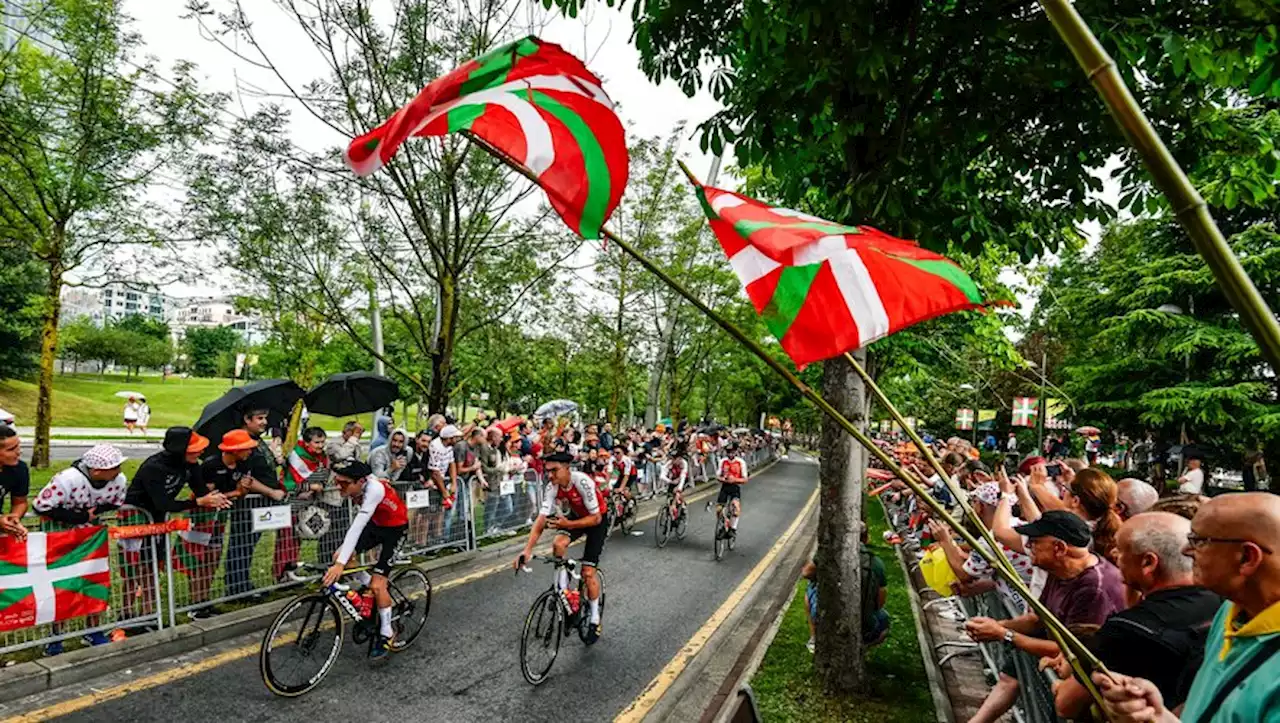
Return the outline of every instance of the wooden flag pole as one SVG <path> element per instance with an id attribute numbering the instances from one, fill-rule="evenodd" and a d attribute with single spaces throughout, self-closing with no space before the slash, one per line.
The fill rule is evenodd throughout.
<path id="1" fill-rule="evenodd" d="M 791 385 L 849 434 L 882 463 L 888 470 L 905 483 L 936 517 L 950 526 L 993 567 L 994 571 L 1027 600 L 1069 659 L 1082 658 L 1094 669 L 1105 670 L 1101 662 L 1032 594 L 1022 579 L 999 562 L 994 552 L 983 547 L 972 533 L 955 519 L 919 482 L 914 473 L 902 469 L 894 459 L 873 443 L 871 439 L 827 401 L 771 355 L 758 343 L 699 299 L 663 270 L 612 231 L 602 228 L 600 233 L 630 256 L 718 325 Z M 463 130 L 464 135 L 530 181 L 538 183 L 537 175 L 475 134 Z M 696 185 L 696 179 L 684 164 L 680 163 L 682 169 Z M 1095 692 L 1085 676 L 1085 683 Z M 982 526 L 980 518 L 975 524 Z"/>
<path id="2" fill-rule="evenodd" d="M 1280 374 L 1280 324 L 1235 256 L 1215 222 L 1205 202 L 1160 138 L 1131 94 L 1112 59 L 1068 0 L 1040 0 L 1041 6 L 1061 38 L 1069 48 L 1130 143 L 1137 150 L 1154 182 L 1168 200 L 1180 223 L 1211 270 L 1220 288 L 1235 309 L 1274 371 Z"/>

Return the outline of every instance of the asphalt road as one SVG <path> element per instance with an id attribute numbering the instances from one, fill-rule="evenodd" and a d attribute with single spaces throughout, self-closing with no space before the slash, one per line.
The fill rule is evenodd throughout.
<path id="1" fill-rule="evenodd" d="M 57 720 L 76 721 L 338 720 L 547 721 L 554 720 L 609 721 L 631 702 L 724 601 L 797 517 L 816 486 L 817 466 L 808 460 L 783 461 L 750 482 L 744 490 L 744 511 L 737 548 L 717 564 L 710 549 L 714 515 L 695 505 L 685 541 L 672 539 L 663 550 L 654 546 L 652 519 L 643 524 L 644 536 L 623 537 L 615 530 L 603 553 L 607 598 L 602 641 L 588 649 L 574 636 L 566 639 L 548 681 L 536 688 L 523 681 L 518 664 L 519 635 L 528 605 L 551 581 L 551 567 L 537 564 L 532 575 L 498 573 L 437 593 L 423 634 L 411 649 L 371 670 L 362 647 L 347 642 L 337 665 L 318 689 L 298 700 L 276 698 L 266 690 L 258 673 L 256 655 L 72 713 Z"/>
<path id="2" fill-rule="evenodd" d="M 146 442 L 139 440 L 103 440 L 117 446 L 125 456 L 131 459 L 144 459 L 161 450 L 161 445 L 159 441 Z M 51 445 L 50 452 L 51 459 L 55 461 L 75 461 L 98 442 L 74 440 Z M 29 456 L 29 452 L 25 456 Z"/>

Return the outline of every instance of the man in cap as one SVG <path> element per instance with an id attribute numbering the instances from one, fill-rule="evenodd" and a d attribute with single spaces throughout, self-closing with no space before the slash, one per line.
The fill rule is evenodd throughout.
<path id="1" fill-rule="evenodd" d="M 30 486 L 30 474 L 28 466 L 21 459 L 21 442 L 16 431 L 11 425 L 0 424 L 0 512 L 3 511 L 3 497 L 8 496 L 10 500 L 10 513 L 0 515 L 0 534 L 14 535 L 20 539 L 25 538 L 26 530 L 20 521 L 27 510 L 28 505 L 27 498 Z"/>
<path id="2" fill-rule="evenodd" d="M 199 457 L 208 446 L 209 440 L 187 427 L 171 427 L 166 432 L 161 451 L 147 458 L 138 469 L 125 494 L 125 503 L 146 511 L 154 522 L 164 522 L 168 513 L 192 510 L 197 508 L 224 509 L 231 506 L 231 502 L 220 492 L 197 494 L 195 498 L 178 500 L 178 497 L 185 488 L 197 489 Z"/>
<path id="3" fill-rule="evenodd" d="M 56 474 L 35 499 L 33 507 L 43 518 L 71 527 L 93 523 L 100 514 L 116 509 L 124 504 L 127 484 L 121 468 L 125 458 L 117 448 L 109 444 L 99 444 L 91 448 L 68 468 Z M 103 632 L 96 631 L 83 636 L 84 643 L 95 646 L 111 642 Z M 64 652 L 62 640 L 46 644 L 45 653 L 48 657 Z M 91 628 L 100 624 L 100 615 L 86 616 L 86 625 Z M 55 625 L 55 634 L 62 631 Z"/>
<path id="4" fill-rule="evenodd" d="M 585 643 L 594 644 L 602 633 L 600 610 L 600 581 L 596 574 L 607 533 L 604 517 L 605 503 L 603 494 L 590 477 L 571 468 L 574 458 L 566 451 L 557 451 L 544 457 L 544 468 L 547 481 L 540 510 L 521 554 L 513 564 L 517 572 L 532 557 L 534 548 L 544 529 L 549 528 L 556 530 L 556 537 L 553 543 L 553 554 L 557 560 L 563 560 L 569 544 L 580 537 L 586 536 L 581 562 L 588 600 L 589 627 Z M 559 565 L 557 583 L 559 589 L 568 589 L 568 570 Z M 559 515 L 558 499 L 570 509 L 567 517 Z"/>
<path id="5" fill-rule="evenodd" d="M 1039 599 L 1057 619 L 1067 626 L 1087 625 L 1100 626 L 1113 613 L 1125 608 L 1124 580 L 1113 564 L 1090 551 L 1091 535 L 1088 525 L 1082 518 L 1067 510 L 1049 510 L 1032 522 L 1014 527 L 1015 531 L 1027 539 L 1025 548 L 1035 566 L 1047 571 L 1048 579 Z M 985 617 L 970 617 L 965 626 L 970 637 L 977 642 L 1002 641 L 1037 658 L 1055 656 L 1060 652 L 1057 643 L 1046 638 L 1038 616 L 1033 611 L 1009 620 L 996 620 Z M 996 685 L 970 722 L 997 721 L 1016 701 L 1018 688 L 1013 656 L 1008 656 Z"/>
<path id="6" fill-rule="evenodd" d="M 388 577 L 397 548 L 404 536 L 408 525 L 406 506 L 390 483 L 374 477 L 368 464 L 355 460 L 340 463 L 334 470 L 334 480 L 344 497 L 351 499 L 360 506 L 346 534 L 341 548 L 335 553 L 333 565 L 326 571 L 323 580 L 324 587 L 334 584 L 343 573 L 346 565 L 355 554 L 379 548 L 379 556 L 366 579 L 361 580 L 373 590 L 380 627 L 370 656 L 374 661 L 386 659 L 394 632 L 391 619 L 392 600 L 387 588 Z"/>
<path id="7" fill-rule="evenodd" d="M 244 409 L 242 415 L 242 427 L 224 434 L 222 442 L 230 441 L 237 451 L 249 450 L 250 454 L 245 462 L 251 487 L 254 481 L 261 485 L 252 489 L 267 498 L 279 502 L 287 496 L 280 480 L 275 454 L 264 437 L 268 424 L 268 409 Z M 226 594 L 233 595 L 248 593 L 255 587 L 250 577 L 251 560 L 262 533 L 253 531 L 253 509 L 261 505 L 242 497 L 235 501 L 231 516 L 230 533 L 224 571 Z"/>

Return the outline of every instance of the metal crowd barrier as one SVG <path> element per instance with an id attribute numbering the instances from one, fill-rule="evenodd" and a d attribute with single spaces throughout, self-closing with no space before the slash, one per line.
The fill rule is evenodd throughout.
<path id="1" fill-rule="evenodd" d="M 985 674 L 989 683 L 994 685 L 1003 669 L 1012 666 L 1018 683 L 1018 698 L 1011 712 L 1018 723 L 1059 723 L 1052 691 L 1053 674 L 1048 671 L 1040 671 L 1037 658 L 1002 641 L 971 644 L 943 643 L 935 653 L 958 648 L 940 658 L 939 666 L 954 658 L 976 650 L 981 656 Z M 925 607 L 945 601 L 954 601 L 956 609 L 967 618 L 976 617 L 988 617 L 996 619 L 1011 619 L 1019 615 L 997 591 L 989 591 L 975 596 L 942 598 L 928 602 Z M 896 504 L 881 496 L 888 520 L 904 541 L 904 546 L 918 547 L 918 539 L 908 527 L 909 511 L 905 505 Z"/>
<path id="2" fill-rule="evenodd" d="M 165 554 L 164 535 L 129 539 L 108 538 L 108 562 L 111 578 L 106 611 L 98 614 L 0 632 L 0 654 L 11 653 L 98 632 L 109 634 L 117 628 L 137 628 L 143 626 L 163 627 L 165 618 L 159 594 L 161 578 L 160 560 Z M 153 520 L 146 511 L 127 505 L 116 511 L 105 513 L 94 522 L 93 526 L 113 527 L 148 524 Z M 22 520 L 29 532 L 53 532 L 76 528 L 39 517 L 28 516 Z"/>
<path id="3" fill-rule="evenodd" d="M 520 477 L 498 481 L 490 481 L 490 489 L 483 493 L 484 500 L 476 507 L 480 514 L 475 522 L 477 539 L 499 536 L 511 536 L 531 525 L 540 508 L 543 490 L 542 477 L 534 470 L 528 469 Z"/>

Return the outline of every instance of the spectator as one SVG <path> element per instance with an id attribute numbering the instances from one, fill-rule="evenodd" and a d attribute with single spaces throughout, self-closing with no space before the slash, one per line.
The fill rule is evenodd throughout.
<path id="1" fill-rule="evenodd" d="M 478 454 L 480 465 L 480 474 L 484 482 L 484 513 L 485 535 L 501 531 L 506 514 L 500 511 L 499 506 L 502 497 L 500 486 L 504 478 L 501 465 L 504 454 L 502 431 L 492 426 L 488 431 L 480 435 L 480 443 Z"/>
<path id="2" fill-rule="evenodd" d="M 1245 491 L 1258 491 L 1264 488 L 1259 483 L 1269 482 L 1265 467 L 1263 451 L 1256 450 L 1248 453 L 1244 456 L 1242 479 Z M 1270 489 L 1269 483 L 1266 489 L 1270 491 L 1278 491 Z"/>
<path id="3" fill-rule="evenodd" d="M 1186 458 L 1187 469 L 1178 479 L 1178 492 L 1181 494 L 1194 495 L 1198 496 L 1204 493 L 1205 481 L 1205 475 L 1202 468 L 1203 460 L 1194 452 L 1190 452 Z"/>
<path id="4" fill-rule="evenodd" d="M 245 463 L 252 491 L 276 502 L 283 501 L 287 495 L 280 482 L 274 454 L 263 436 L 268 426 L 268 409 L 245 409 L 242 413 L 242 427 L 225 434 L 218 449 L 253 450 Z M 227 548 L 224 575 L 225 592 L 229 595 L 240 595 L 250 592 L 254 586 L 250 578 L 252 558 L 262 533 L 253 531 L 253 509 L 258 505 L 245 496 L 234 501 L 230 519 L 230 537 Z"/>
<path id="5" fill-rule="evenodd" d="M 465 528 L 465 523 L 471 510 L 477 481 L 483 486 L 484 480 L 477 478 L 480 466 L 477 452 L 483 432 L 475 428 L 464 440 L 462 433 L 452 425 L 441 432 L 443 438 L 448 431 L 452 434 L 452 449 L 455 466 L 456 477 L 453 508 L 445 516 L 445 540 L 467 543 Z M 461 522 L 465 530 L 455 537 L 453 530 L 456 522 Z"/>
<path id="6" fill-rule="evenodd" d="M 1280 714 L 1280 627 L 1280 558 L 1280 499 L 1268 493 L 1248 492 L 1217 497 L 1202 504 L 1193 521 L 1184 552 L 1192 557 L 1195 582 L 1227 599 L 1219 609 L 1207 634 L 1204 659 L 1190 687 L 1180 718 L 1189 723 L 1212 720 L 1229 721 L 1274 721 Z M 1157 682 L 1116 672 L 1111 676 L 1095 673 L 1094 680 L 1106 699 L 1105 712 L 1113 722 L 1152 721 L 1173 723 L 1179 720 L 1171 711 Z"/>
<path id="7" fill-rule="evenodd" d="M 1152 680 L 1172 708 L 1184 702 L 1192 675 L 1203 659 L 1206 633 L 1221 604 L 1221 597 L 1203 587 L 1195 587 L 1191 560 L 1182 553 L 1192 523 L 1181 517 L 1161 511 L 1137 515 L 1123 525 L 1117 537 L 1118 567 L 1131 594 L 1138 599 L 1134 605 L 1109 617 L 1092 639 L 1090 647 L 1109 670 Z M 1092 700 L 1082 683 L 1071 677 L 1070 668 L 1058 658 L 1057 672 L 1064 682 L 1055 689 L 1055 704 L 1059 717 L 1076 718 L 1087 710 Z"/>
<path id="8" fill-rule="evenodd" d="M 330 461 L 331 465 L 336 465 L 340 462 L 359 459 L 361 452 L 360 439 L 364 432 L 363 428 L 357 420 L 350 420 L 345 423 L 339 439 L 329 441 L 325 449 L 326 454 Z"/>
<path id="9" fill-rule="evenodd" d="M 283 478 L 284 486 L 288 492 L 305 497 L 312 497 L 323 493 L 330 474 L 330 463 L 325 451 L 326 433 L 321 427 L 306 427 L 287 460 L 286 473 Z"/>
<path id="10" fill-rule="evenodd" d="M 3 511 L 4 496 L 8 496 L 10 503 L 8 514 L 0 515 L 0 534 L 9 534 L 21 539 L 25 538 L 27 532 L 21 521 L 27 510 L 30 485 L 30 472 L 26 463 L 21 460 L 21 442 L 16 431 L 11 425 L 0 424 L 0 512 Z"/>
<path id="11" fill-rule="evenodd" d="M 42 517 L 67 527 L 77 527 L 95 522 L 99 515 L 124 505 L 127 483 L 120 466 L 126 459 L 117 448 L 109 444 L 99 444 L 87 450 L 83 457 L 55 475 L 35 499 L 33 507 Z M 83 636 L 84 643 L 95 646 L 111 642 L 103 632 L 96 631 Z M 53 656 L 63 653 L 63 642 L 59 640 L 45 645 L 45 656 Z M 86 626 L 93 629 L 101 623 L 101 615 L 86 615 Z M 59 624 L 53 624 L 54 635 L 63 631 Z"/>
<path id="12" fill-rule="evenodd" d="M 388 406 L 379 410 L 374 419 L 374 435 L 370 445 L 370 456 L 374 450 L 388 443 L 391 434 L 394 429 L 394 423 L 393 408 Z M 374 475 L 382 477 L 375 470 Z M 372 461 L 370 465 L 372 468 Z"/>
<path id="13" fill-rule="evenodd" d="M 137 423 L 145 438 L 148 434 L 149 421 L 151 416 L 151 410 L 145 397 L 139 397 L 139 406 Z"/>
<path id="14" fill-rule="evenodd" d="M 886 639 L 890 629 L 890 619 L 885 608 L 887 589 L 887 579 L 883 562 L 870 550 L 868 530 L 866 522 L 860 522 L 860 553 L 861 635 L 864 646 L 871 647 L 878 645 Z M 815 650 L 815 638 L 818 597 L 818 587 L 815 561 L 809 560 L 802 570 L 802 575 L 808 582 L 806 590 L 806 614 L 811 635 L 806 647 L 812 654 Z"/>
<path id="15" fill-rule="evenodd" d="M 502 502 L 506 509 L 506 521 L 503 525 L 508 527 L 508 533 L 514 532 L 514 528 L 519 526 L 516 508 L 515 494 L 520 486 L 525 486 L 530 512 L 537 507 L 537 496 L 538 492 L 536 482 L 525 482 L 525 473 L 528 468 L 528 461 L 520 453 L 522 440 L 518 434 L 512 434 L 506 440 L 501 466 L 502 480 L 500 490 Z"/>
<path id="16" fill-rule="evenodd" d="M 1175 496 L 1161 499 L 1151 506 L 1150 511 L 1158 511 L 1169 512 L 1185 518 L 1189 520 L 1193 520 L 1203 502 L 1209 498 L 1186 496 Z"/>
<path id="17" fill-rule="evenodd" d="M 612 426 L 610 422 L 605 422 L 602 427 L 599 437 L 601 446 L 607 450 L 612 450 L 614 443 L 614 438 L 612 432 Z"/>
<path id="18" fill-rule="evenodd" d="M 1157 490 L 1149 484 L 1142 480 L 1134 478 L 1121 479 L 1117 484 L 1117 499 L 1116 508 L 1122 520 L 1126 520 L 1150 510 L 1155 505 L 1159 498 Z"/>
<path id="19" fill-rule="evenodd" d="M 123 408 L 123 424 L 130 437 L 138 424 L 141 406 L 136 396 L 129 396 Z"/>
<path id="20" fill-rule="evenodd" d="M 407 430 L 397 429 L 390 433 L 387 443 L 371 449 L 368 462 L 375 477 L 394 482 L 407 479 L 404 475 L 407 469 L 409 461 L 409 451 L 407 447 Z"/>
<path id="21" fill-rule="evenodd" d="M 1088 468 L 1079 472 L 1067 486 L 1063 501 L 1069 510 L 1086 520 L 1092 533 L 1094 552 L 1111 560 L 1115 559 L 1115 539 L 1122 521 L 1114 509 L 1117 503 L 1117 486 L 1110 476 L 1096 468 Z"/>
<path id="22" fill-rule="evenodd" d="M 433 482 L 443 495 L 442 506 L 446 514 L 453 506 L 453 501 L 458 489 L 457 468 L 453 446 L 460 436 L 456 426 L 446 425 L 441 428 L 437 437 L 430 442 L 428 468 Z"/>
<path id="23" fill-rule="evenodd" d="M 1083 518 L 1063 510 L 1049 510 L 1031 523 L 1014 527 L 1014 531 L 1026 538 L 1025 549 L 1034 564 L 1048 574 L 1039 599 L 1056 618 L 1066 626 L 1101 625 L 1111 614 L 1125 607 L 1124 586 L 1119 571 L 1107 560 L 1090 551 L 1090 531 Z M 1059 652 L 1057 643 L 1044 637 L 1038 616 L 1033 611 L 1012 619 L 999 621 L 985 617 L 970 618 L 965 625 L 970 638 L 978 642 L 1003 641 L 1037 658 L 1056 656 Z M 970 723 L 996 721 L 1011 707 L 1017 698 L 1018 686 L 1013 656 L 1008 656 L 995 686 Z"/>
<path id="24" fill-rule="evenodd" d="M 950 529 L 944 524 L 931 520 L 929 524 L 931 535 L 943 549 L 950 567 L 957 577 L 961 595 L 976 582 L 990 580 L 1010 610 L 1025 612 L 1026 602 L 1011 589 L 1005 581 L 997 576 L 987 561 L 977 550 L 963 551 L 952 538 Z M 969 496 L 975 510 L 986 527 L 991 528 L 1000 500 L 1001 492 L 996 482 L 987 482 L 974 489 Z M 1024 583 L 1030 584 L 1033 566 L 1030 557 L 1001 544 L 1002 551 L 1014 566 Z"/>
<path id="25" fill-rule="evenodd" d="M 272 490 L 257 482 L 250 475 L 248 461 L 258 448 L 256 444 L 242 429 L 224 435 L 218 447 L 219 453 L 211 456 L 200 465 L 198 473 L 192 480 L 190 486 L 195 497 L 217 492 L 229 500 L 238 500 L 249 492 L 271 494 Z M 188 576 L 191 602 L 195 604 L 207 603 L 209 597 L 213 576 L 221 556 L 226 516 L 216 511 L 191 516 L 193 529 L 182 534 L 183 542 L 178 555 L 179 566 Z M 192 619 L 205 619 L 221 613 L 215 606 L 209 605 L 188 613 Z"/>

